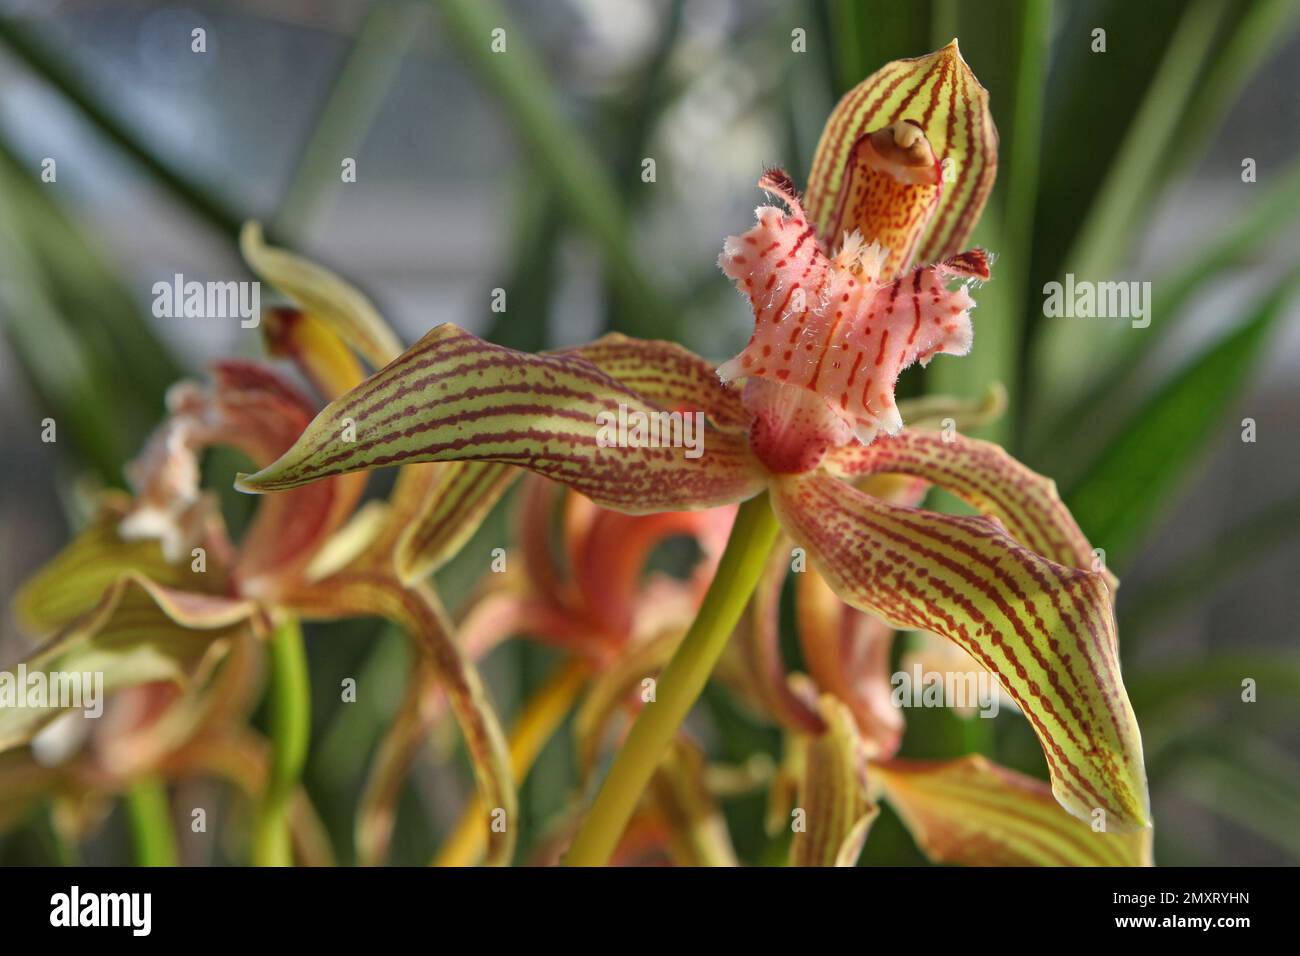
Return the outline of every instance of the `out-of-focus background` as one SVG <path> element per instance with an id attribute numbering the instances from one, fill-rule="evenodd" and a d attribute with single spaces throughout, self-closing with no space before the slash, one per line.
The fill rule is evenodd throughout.
<path id="1" fill-rule="evenodd" d="M 1145 736 L 1160 864 L 1294 864 L 1300 856 L 1300 588 L 1300 295 L 1300 5 L 1291 0 L 880 2 L 841 0 L 375 0 L 274 0 L 179 3 L 3 0 L 0 9 L 0 422 L 5 437 L 0 510 L 0 591 L 6 597 L 69 538 L 88 487 L 123 483 L 121 469 L 160 417 L 166 385 L 219 356 L 258 354 L 258 333 L 222 319 L 154 319 L 151 288 L 158 280 L 247 278 L 234 238 L 245 217 L 263 220 L 274 240 L 327 263 L 366 290 L 407 343 L 444 320 L 519 348 L 580 343 L 608 329 L 674 339 L 719 360 L 743 345 L 751 317 L 714 264 L 724 236 L 749 226 L 762 168 L 780 163 L 802 184 L 822 125 L 838 96 L 888 60 L 925 53 L 954 38 L 989 93 L 1002 144 L 997 187 L 976 240 L 998 254 L 993 280 L 980 291 L 973 355 L 905 373 L 901 393 L 979 394 L 995 379 L 1010 391 L 1008 416 L 984 432 L 1057 481 L 1082 526 L 1123 581 L 1118 600 L 1124 674 Z M 400 636 L 367 622 L 316 629 L 309 644 L 316 686 L 307 786 L 344 862 L 358 790 L 373 748 L 396 705 L 407 660 Z M 401 804 L 393 860 L 424 863 L 456 815 L 469 778 L 437 739 L 420 761 Z M 972 730 L 945 712 L 910 714 L 905 754 L 938 757 L 976 747 L 1028 772 L 1042 774 L 1038 744 L 1014 714 Z M 1045 316 L 1043 285 L 1065 277 L 1151 282 L 1152 323 Z M 571 797 L 570 747 L 561 733 L 523 789 L 523 844 L 535 841 Z M 487 679 L 506 720 L 549 662 L 549 652 L 514 641 L 485 662 Z M 704 715 L 735 757 L 777 749 L 777 737 L 711 690 Z M 44 810 L 0 835 L 0 862 L 52 861 L 61 853 Z M 439 582 L 455 605 L 510 521 L 503 508 Z M 764 861 L 761 794 L 726 803 L 741 859 Z M 888 813 L 868 843 L 864 863 L 915 863 L 921 858 Z M 393 699 L 341 707 L 336 675 L 363 672 L 391 680 Z M 117 862 L 130 855 L 116 811 L 80 847 L 85 862 Z M 14 661 L 30 645 L 7 614 L 0 626 L 0 665 Z M 59 422 L 58 443 L 41 442 L 44 417 Z M 219 835 L 199 860 L 225 859 Z M 509 296 L 504 314 L 489 309 L 496 288 Z M 356 182 L 339 181 L 346 158 L 355 160 Z"/>

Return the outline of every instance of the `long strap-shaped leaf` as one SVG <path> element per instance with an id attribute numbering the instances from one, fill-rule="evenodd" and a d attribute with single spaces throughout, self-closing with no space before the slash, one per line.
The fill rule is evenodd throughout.
<path id="1" fill-rule="evenodd" d="M 1056 798 L 1074 815 L 1091 821 L 1096 810 L 1104 811 L 1109 829 L 1131 829 L 1149 825 L 1148 797 L 1139 731 L 1121 679 L 1110 591 L 1100 573 L 1065 567 L 1027 550 L 987 518 L 949 516 L 887 504 L 833 478 L 819 475 L 776 482 L 771 503 L 789 534 L 811 554 L 824 578 L 847 603 L 879 615 L 895 627 L 931 631 L 951 639 L 994 673 L 1031 723 L 1044 750 Z"/>

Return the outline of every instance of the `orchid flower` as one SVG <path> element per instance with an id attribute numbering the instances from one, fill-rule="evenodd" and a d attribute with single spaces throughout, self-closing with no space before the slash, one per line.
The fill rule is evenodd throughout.
<path id="1" fill-rule="evenodd" d="M 509 484 L 513 469 L 474 465 L 417 466 L 404 470 L 388 502 L 356 510 L 366 477 L 348 476 L 269 500 L 259 509 L 237 547 L 229 541 L 213 496 L 199 487 L 198 455 L 207 447 L 227 444 L 265 465 L 287 449 L 319 406 L 270 366 L 242 359 L 215 363 L 210 387 L 183 381 L 168 392 L 168 416 L 128 471 L 133 495 L 107 497 L 98 519 L 28 583 L 16 600 L 17 613 L 30 632 L 53 635 L 23 665 L 32 671 L 103 671 L 107 692 L 161 682 L 202 687 L 213 670 L 250 636 L 270 643 L 273 656 L 296 632 L 296 620 L 372 616 L 390 619 L 406 630 L 420 651 L 420 669 L 439 681 L 463 731 L 484 803 L 513 817 L 516 803 L 503 734 L 476 670 L 451 637 L 452 625 L 430 585 L 402 582 L 405 555 L 415 546 L 426 568 L 452 556 Z M 380 367 L 401 350 L 395 337 L 362 294 L 324 269 L 287 252 L 266 246 L 255 223 L 240 237 L 247 260 L 301 307 L 275 309 L 262 323 L 272 355 L 291 359 L 323 399 L 335 398 L 365 378 L 357 355 Z M 49 705 L 0 708 L 0 751 L 25 744 L 59 714 L 52 701 Z M 511 858 L 515 827 L 489 833 L 489 860 L 500 863 Z M 288 851 L 268 844 L 267 853 L 286 863 Z"/>
<path id="2" fill-rule="evenodd" d="M 533 355 L 494 345 L 451 325 L 440 325 L 366 381 L 328 405 L 278 461 L 236 482 L 245 492 L 283 492 L 368 469 L 420 461 L 512 464 L 560 482 L 604 507 L 635 514 L 719 507 L 742 501 L 726 551 L 698 617 L 660 678 L 657 703 L 644 709 L 616 759 L 566 859 L 573 864 L 605 863 L 680 723 L 704 686 L 759 578 L 779 526 L 841 600 L 898 628 L 927 630 L 953 641 L 995 675 L 1040 739 L 1055 801 L 1080 820 L 1103 818 L 1110 832 L 1148 827 L 1148 797 L 1139 731 L 1120 674 L 1111 574 L 1095 564 L 1093 550 L 1048 481 L 982 440 L 903 428 L 893 389 L 901 369 L 939 354 L 963 355 L 972 345 L 970 284 L 989 277 L 990 257 L 980 249 L 962 251 L 993 185 L 998 145 L 986 95 L 953 43 L 930 55 L 888 64 L 847 94 L 826 123 L 802 202 L 787 174 L 769 170 L 759 184 L 785 205 L 759 207 L 756 227 L 725 241 L 720 264 L 751 304 L 756 327 L 742 353 L 717 368 L 676 344 L 611 335 L 584 346 Z M 949 490 L 980 512 L 976 517 L 940 514 L 874 497 L 855 486 L 867 476 L 899 473 Z M 672 425 L 674 413 L 703 415 L 702 455 L 646 440 L 643 431 L 609 441 L 610 419 Z"/>

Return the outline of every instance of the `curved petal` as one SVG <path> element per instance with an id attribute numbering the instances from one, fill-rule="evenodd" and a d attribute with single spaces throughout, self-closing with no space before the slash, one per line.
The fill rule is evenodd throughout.
<path id="1" fill-rule="evenodd" d="M 591 343 L 563 350 L 559 354 L 579 355 L 645 398 L 671 411 L 703 411 L 716 427 L 724 431 L 735 432 L 748 430 L 752 416 L 740 400 L 737 392 L 724 386 L 718 378 L 713 364 L 676 343 L 656 340 L 640 340 L 613 332 Z"/>
<path id="2" fill-rule="evenodd" d="M 652 617 L 670 618 L 684 606 L 693 608 L 704 591 L 690 583 L 665 576 L 648 581 L 644 569 L 655 548 L 670 537 L 689 536 L 698 543 L 704 556 L 691 573 L 703 572 L 701 584 L 711 579 L 733 519 L 725 508 L 691 512 L 663 512 L 651 515 L 628 515 L 604 509 L 595 509 L 580 546 L 572 556 L 571 572 L 589 616 L 606 632 L 625 641 L 633 636 L 643 596 L 655 590 L 654 598 L 664 613 Z"/>
<path id="3" fill-rule="evenodd" d="M 788 730 L 816 733 L 826 728 L 814 701 L 798 694 L 792 686 L 780 653 L 780 600 L 790 563 L 789 540 L 775 545 L 761 576 L 739 632 L 737 647 L 745 666 L 749 685 L 766 711 Z"/>
<path id="4" fill-rule="evenodd" d="M 360 363 L 341 337 L 322 321 L 291 306 L 266 309 L 260 324 L 269 355 L 292 361 L 312 385 L 318 395 L 327 401 L 332 400 L 360 383 L 367 376 Z"/>
<path id="5" fill-rule="evenodd" d="M 473 461 L 435 464 L 434 480 L 425 497 L 398 537 L 393 558 L 397 573 L 403 581 L 410 582 L 427 577 L 452 558 L 476 531 L 519 474 L 517 469 L 500 463 Z"/>
<path id="6" fill-rule="evenodd" d="M 23 661 L 0 674 L 0 751 L 23 744 L 58 714 L 74 709 L 93 710 L 103 705 L 102 696 L 123 688 L 156 681 L 184 683 L 207 671 L 225 651 L 228 640 L 249 625 L 257 607 L 250 601 L 181 591 L 160 586 L 133 572 L 118 578 L 103 594 L 99 603 Z"/>
<path id="7" fill-rule="evenodd" d="M 311 401 L 267 365 L 244 360 L 225 360 L 212 365 L 213 386 L 209 389 L 185 381 L 168 392 L 169 419 L 154 433 L 141 456 L 129 466 L 128 475 L 137 497 L 119 529 L 132 539 L 158 539 L 169 559 L 188 558 L 189 544 L 194 543 L 187 519 L 202 496 L 198 486 L 198 454 L 205 448 L 217 444 L 238 448 L 259 464 L 270 461 L 287 449 L 313 415 Z M 329 483 L 266 502 L 259 508 L 240 545 L 235 570 L 242 593 L 270 599 L 283 582 L 301 572 L 334 530 L 347 520 L 364 488 L 364 477 Z"/>
<path id="8" fill-rule="evenodd" d="M 930 263 L 952 255 L 963 248 L 976 224 L 996 178 L 998 137 L 988 106 L 988 94 L 965 63 L 956 40 L 927 56 L 891 61 L 844 95 L 827 121 L 814 156 L 806 197 L 807 207 L 825 245 L 832 248 L 842 232 L 858 227 L 860 220 L 853 213 L 860 208 L 869 225 L 884 217 L 871 203 L 842 202 L 841 196 L 853 191 L 855 178 L 862 179 L 859 166 L 868 165 L 861 141 L 902 121 L 922 131 L 942 170 L 938 201 L 924 221 L 917 261 Z M 890 196 L 890 212 L 906 214 L 918 197 L 901 192 Z M 877 237 L 864 232 L 867 241 Z"/>
<path id="9" fill-rule="evenodd" d="M 1025 467 L 998 445 L 960 435 L 909 429 L 891 438 L 881 440 L 868 447 L 836 449 L 825 458 L 827 470 L 845 477 L 890 473 L 913 475 L 946 489 L 982 513 L 998 520 L 1015 539 L 1038 554 L 1070 568 L 1093 569 L 1096 559 L 1093 550 L 1057 492 L 1055 482 Z M 1112 592 L 1118 583 L 1110 572 L 1100 567 Z"/>
<path id="10" fill-rule="evenodd" d="M 509 744 L 512 770 L 517 780 L 525 780 L 537 758 L 571 711 L 574 700 L 584 687 L 588 674 L 585 664 L 578 660 L 558 667 L 531 696 L 520 711 L 510 731 Z M 476 798 L 463 811 L 456 827 L 444 842 L 432 864 L 438 866 L 466 866 L 476 864 L 483 850 L 482 831 L 475 823 L 483 814 L 481 802 Z"/>
<path id="11" fill-rule="evenodd" d="M 679 415 L 667 448 L 636 426 L 643 422 L 659 424 L 668 413 L 579 356 L 558 354 L 531 355 L 488 343 L 454 326 L 443 324 L 359 387 L 327 407 L 281 459 L 254 475 L 239 477 L 237 488 L 259 493 L 296 487 L 322 478 L 370 468 L 424 461 L 477 460 L 517 465 L 559 481 L 604 506 L 635 513 L 710 507 L 742 500 L 759 492 L 764 481 L 743 439 L 708 425 L 696 432 L 694 418 Z"/>
<path id="12" fill-rule="evenodd" d="M 791 864 L 797 866 L 855 866 L 878 808 L 868 797 L 865 766 L 853 717 L 845 706 L 827 694 L 821 701 L 821 710 L 827 725 L 826 733 L 804 739 L 803 772 L 798 794 L 799 809 L 804 811 L 805 829 L 796 830 L 791 846 Z"/>
<path id="13" fill-rule="evenodd" d="M 23 584 L 13 600 L 14 611 L 21 625 L 32 633 L 45 634 L 70 622 L 99 603 L 110 586 L 125 573 L 134 572 L 163 586 L 198 592 L 221 593 L 226 589 L 225 569 L 214 553 L 203 573 L 196 572 L 188 555 L 178 562 L 168 562 L 158 540 L 126 540 L 119 533 L 119 524 L 130 507 L 126 495 L 111 494 L 103 497 L 98 515 L 56 555 Z"/>
<path id="14" fill-rule="evenodd" d="M 1111 595 L 1101 574 L 1058 565 L 1024 548 L 988 519 L 944 515 L 886 504 L 828 476 L 816 475 L 779 481 L 774 485 L 773 506 L 787 532 L 810 552 L 823 576 L 845 602 L 876 614 L 897 628 L 928 630 L 955 641 L 995 675 L 1034 728 L 1046 757 L 1056 799 L 1074 815 L 1089 821 L 1095 809 L 1104 810 L 1111 830 L 1149 826 L 1149 805 L 1140 734 L 1121 679 Z"/>
<path id="15" fill-rule="evenodd" d="M 1124 833 L 1099 832 L 1061 810 L 1045 783 L 999 766 L 976 754 L 949 761 L 892 761 L 872 765 L 872 777 L 927 856 L 935 862 L 979 866 L 1151 866 L 1151 830 Z"/>
<path id="16" fill-rule="evenodd" d="M 473 765 L 478 788 L 491 812 L 505 810 L 505 829 L 491 827 L 487 816 L 481 822 L 488 829 L 489 861 L 500 866 L 511 861 L 518 824 L 517 799 L 504 736 L 489 697 L 474 666 L 451 637 L 452 626 L 433 591 L 423 586 L 403 586 L 392 577 L 378 573 L 344 571 L 314 584 L 301 585 L 283 595 L 282 602 L 306 618 L 329 620 L 345 617 L 378 616 L 395 622 L 419 645 L 440 680 L 462 732 Z"/>
<path id="17" fill-rule="evenodd" d="M 326 483 L 311 496 L 303 492 L 262 503 L 241 542 L 238 569 L 245 593 L 260 593 L 261 578 L 269 589 L 302 570 L 328 538 L 352 514 L 366 483 L 361 477 Z M 226 444 L 243 449 L 257 463 L 267 462 L 287 449 L 311 415 L 311 404 L 270 369 L 257 363 L 228 360 L 214 365 L 216 410 L 221 418 L 204 437 L 205 442 Z"/>
<path id="18" fill-rule="evenodd" d="M 796 610 L 799 638 L 810 675 L 822 691 L 834 697 L 848 707 L 864 745 L 872 756 L 891 756 L 900 745 L 904 725 L 903 714 L 890 700 L 890 656 L 894 629 L 874 615 L 862 612 L 842 602 L 816 571 L 810 570 L 796 576 Z"/>
<path id="19" fill-rule="evenodd" d="M 248 220 L 240 232 L 240 247 L 245 260 L 253 271 L 285 293 L 307 312 L 317 318 L 375 367 L 379 368 L 391 361 L 402 351 L 400 342 L 368 299 L 357 289 L 330 271 L 300 256 L 266 245 L 260 224 Z"/>

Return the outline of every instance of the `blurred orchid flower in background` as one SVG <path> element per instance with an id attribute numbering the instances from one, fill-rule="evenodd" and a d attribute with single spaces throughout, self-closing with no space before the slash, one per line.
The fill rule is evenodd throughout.
<path id="1" fill-rule="evenodd" d="M 406 470 L 387 502 L 357 510 L 365 477 L 335 480 L 265 503 L 236 547 L 228 539 L 214 497 L 199 487 L 199 454 L 210 445 L 234 446 L 255 462 L 269 463 L 289 446 L 315 412 L 315 404 L 271 367 L 243 359 L 215 363 L 212 387 L 182 381 L 168 395 L 168 417 L 127 472 L 135 494 L 107 497 L 100 517 L 26 585 L 14 605 L 30 632 L 54 635 L 24 663 L 29 670 L 103 672 L 106 691 L 161 682 L 200 684 L 249 635 L 271 644 L 273 722 L 290 740 L 279 741 L 265 784 L 253 856 L 263 862 L 291 862 L 283 820 L 306 750 L 306 677 L 296 620 L 370 616 L 389 618 L 411 635 L 424 667 L 441 682 L 462 729 L 486 804 L 513 814 L 515 797 L 503 735 L 476 671 L 451 638 L 452 625 L 431 586 L 401 583 L 398 570 L 408 542 L 415 540 L 424 559 L 439 562 L 455 552 L 510 482 L 509 469 L 472 466 L 423 466 Z M 291 359 L 326 401 L 360 382 L 364 374 L 354 352 L 379 367 L 400 350 L 395 337 L 362 294 L 329 272 L 290 253 L 267 247 L 256 224 L 246 226 L 241 242 L 248 263 L 302 307 L 273 310 L 263 329 L 271 354 Z M 0 714 L 0 749 L 24 744 L 59 714 L 56 706 L 5 708 Z M 489 860 L 509 861 L 514 828 L 491 835 Z M 233 683 L 229 659 L 211 686 Z M 196 708 L 190 693 L 166 712 Z M 166 701 L 175 695 L 158 688 L 147 692 Z M 165 722 L 160 716 L 151 722 L 160 734 Z"/>

